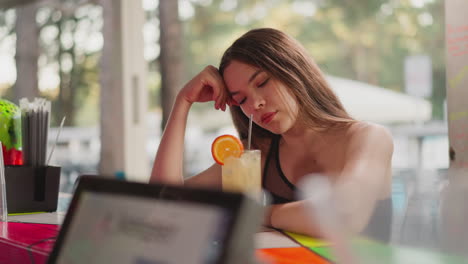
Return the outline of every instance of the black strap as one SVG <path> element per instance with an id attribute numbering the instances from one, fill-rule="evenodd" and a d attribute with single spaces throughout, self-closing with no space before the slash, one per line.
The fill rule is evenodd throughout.
<path id="1" fill-rule="evenodd" d="M 276 161 L 277 169 L 281 178 L 286 185 L 292 190 L 294 191 L 296 190 L 296 186 L 290 182 L 284 174 L 281 167 L 280 163 L 279 148 L 279 140 L 277 140 L 276 145 Z"/>

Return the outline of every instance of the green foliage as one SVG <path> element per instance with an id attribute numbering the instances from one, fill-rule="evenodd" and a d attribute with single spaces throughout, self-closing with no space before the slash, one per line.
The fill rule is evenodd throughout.
<path id="1" fill-rule="evenodd" d="M 411 1 L 373 0 L 331 0 L 317 1 L 295 0 L 234 1 L 238 5 L 231 11 L 222 11 L 222 0 L 213 0 L 210 5 L 202 5 L 203 1 L 191 1 L 195 15 L 184 21 L 185 33 L 185 45 L 187 72 L 187 79 L 194 75 L 207 64 L 217 65 L 223 52 L 233 40 L 249 29 L 259 27 L 274 27 L 280 29 L 297 38 L 306 48 L 323 70 L 328 74 L 357 80 L 404 92 L 404 74 L 403 69 L 405 58 L 410 55 L 426 54 L 431 57 L 433 69 L 433 91 L 431 100 L 434 105 L 434 118 L 442 119 L 442 106 L 445 96 L 444 22 L 443 0 L 426 1 L 422 7 L 412 6 Z"/>
<path id="2" fill-rule="evenodd" d="M 443 115 L 443 104 L 445 97 L 444 7 L 442 0 L 422 1 L 423 6 L 414 6 L 410 0 L 395 1 L 390 0 L 250 0 L 178 0 L 191 8 L 194 14 L 183 17 L 183 50 L 185 62 L 184 81 L 188 80 L 209 64 L 218 66 L 220 58 L 225 49 L 238 37 L 249 29 L 260 27 L 272 27 L 280 29 L 295 37 L 303 44 L 325 73 L 370 83 L 398 91 L 404 91 L 404 61 L 407 56 L 423 54 L 431 57 L 433 70 L 433 92 L 431 98 L 434 118 L 441 119 Z M 72 61 L 72 67 L 61 67 L 60 73 L 62 78 L 61 93 L 48 95 L 60 109 L 66 109 L 67 104 L 76 108 L 78 115 L 85 114 L 93 116 L 84 118 L 78 117 L 76 121 L 88 123 L 99 118 L 80 108 L 100 101 L 88 99 L 99 95 L 99 50 L 88 51 L 79 45 L 78 28 L 84 25 L 95 25 L 88 28 L 99 31 L 102 19 L 98 9 L 92 6 L 85 6 L 76 10 L 73 14 L 64 15 L 61 11 L 50 8 L 39 9 L 37 20 L 43 34 L 47 31 L 48 37 L 40 38 L 43 55 L 41 67 L 62 61 Z M 149 63 L 148 85 L 150 92 L 150 107 L 157 107 L 159 99 L 160 80 L 158 58 Z M 8 18 L 14 15 L 14 10 L 0 10 L 0 37 L 11 34 L 15 24 Z M 146 10 L 146 20 L 158 24 L 157 10 Z M 67 101 L 63 94 L 67 89 L 74 94 L 73 99 Z M 62 111 L 55 111 L 61 114 L 53 119 L 55 124 L 60 121 L 63 115 Z M 71 44 L 65 41 L 67 35 L 75 37 Z M 73 118 L 67 116 L 67 120 L 73 122 Z"/>
<path id="3" fill-rule="evenodd" d="M 83 37 L 88 37 L 100 31 L 101 14 L 99 12 L 100 8 L 95 6 L 87 5 L 82 7 L 77 7 L 71 14 L 64 14 L 61 10 L 48 8 L 44 8 L 38 11 L 38 16 L 41 18 L 39 22 L 41 29 L 41 33 L 40 42 L 46 59 L 45 64 L 58 64 L 58 73 L 60 77 L 60 82 L 58 94 L 50 97 L 54 111 L 52 111 L 52 124 L 57 126 L 65 115 L 66 117 L 66 125 L 85 125 L 77 122 L 80 121 L 90 125 L 97 123 L 99 116 L 95 114 L 91 114 L 82 108 L 86 106 L 96 110 L 98 106 L 92 107 L 89 102 L 100 103 L 94 98 L 88 98 L 92 94 L 98 94 L 99 86 L 99 64 L 100 50 L 94 50 L 87 48 L 88 39 L 83 39 Z M 86 117 L 79 117 L 78 114 L 86 114 Z"/>
<path id="4" fill-rule="evenodd" d="M 17 105 L 5 99 L 0 98 L 0 142 L 5 146 L 6 150 L 10 150 L 12 148 L 19 149 L 21 146 L 21 111 Z"/>

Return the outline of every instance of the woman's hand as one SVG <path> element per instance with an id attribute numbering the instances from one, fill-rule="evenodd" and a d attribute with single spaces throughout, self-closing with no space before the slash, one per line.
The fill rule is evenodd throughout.
<path id="1" fill-rule="evenodd" d="M 224 112 L 226 108 L 226 104 L 231 105 L 232 101 L 228 93 L 223 80 L 217 68 L 213 66 L 209 65 L 185 85 L 179 93 L 181 97 L 191 104 L 195 102 L 202 102 L 215 101 L 215 109 L 222 109 Z"/>

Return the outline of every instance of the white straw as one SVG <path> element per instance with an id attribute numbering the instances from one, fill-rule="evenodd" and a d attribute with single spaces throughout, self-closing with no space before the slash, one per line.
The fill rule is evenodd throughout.
<path id="1" fill-rule="evenodd" d="M 54 151 L 55 147 L 56 146 L 62 129 L 66 118 L 66 117 L 65 115 L 62 119 L 59 129 L 57 133 L 55 141 L 53 146 L 52 147 L 51 151 L 49 155 L 49 157 L 47 161 L 46 165 L 49 165 L 50 160 Z"/>
<path id="2" fill-rule="evenodd" d="M 7 204 L 5 174 L 5 170 L 3 153 L 2 148 L 2 144 L 0 141 L 0 211 L 1 209 L 0 216 L 0 221 L 5 222 L 7 222 L 7 214 L 8 216 L 7 209 Z"/>
<path id="3" fill-rule="evenodd" d="M 248 150 L 252 149 L 251 148 L 251 140 L 252 128 L 252 124 L 253 114 L 251 114 L 249 120 L 249 124 L 248 139 Z"/>

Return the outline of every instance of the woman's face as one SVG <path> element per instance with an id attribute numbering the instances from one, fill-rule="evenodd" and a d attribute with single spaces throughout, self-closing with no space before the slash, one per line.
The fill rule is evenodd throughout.
<path id="1" fill-rule="evenodd" d="M 239 105 L 244 114 L 248 117 L 253 114 L 253 120 L 256 124 L 269 131 L 275 134 L 282 134 L 292 128 L 296 121 L 298 113 L 298 106 L 296 101 L 292 95 L 287 91 L 287 87 L 279 81 L 260 69 L 250 65 L 234 60 L 228 65 L 224 71 L 224 80 L 230 95 Z"/>

